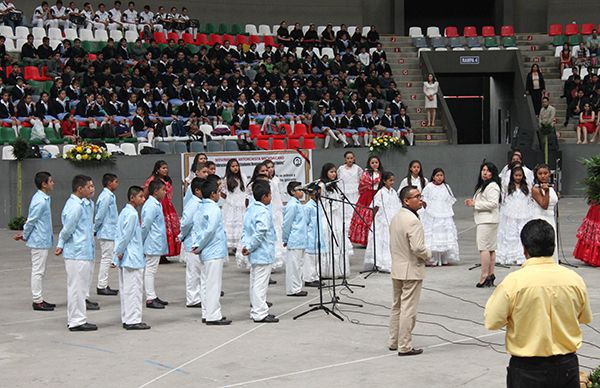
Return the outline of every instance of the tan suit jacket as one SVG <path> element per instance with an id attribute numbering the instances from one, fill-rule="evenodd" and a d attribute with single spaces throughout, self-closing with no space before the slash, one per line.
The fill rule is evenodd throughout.
<path id="1" fill-rule="evenodd" d="M 392 259 L 392 264 L 391 275 L 392 279 L 407 280 L 420 280 L 424 279 L 426 262 L 431 259 L 431 253 L 427 248 L 425 244 L 423 227 L 421 221 L 413 212 L 406 208 L 402 208 L 391 221 L 390 228 L 390 248 Z"/>

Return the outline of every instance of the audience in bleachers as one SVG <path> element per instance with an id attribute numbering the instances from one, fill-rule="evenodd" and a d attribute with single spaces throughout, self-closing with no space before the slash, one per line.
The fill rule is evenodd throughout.
<path id="1" fill-rule="evenodd" d="M 72 1 L 67 8 L 59 0 L 51 7 L 45 0 L 33 13 L 31 24 L 44 30 L 32 30 L 20 44 L 20 61 L 7 54 L 3 44 L 5 37 L 0 36 L 0 58 L 3 69 L 1 90 L 13 89 L 0 102 L 0 120 L 16 128 L 28 124 L 15 115 L 15 106 L 24 96 L 33 95 L 36 106 L 35 115 L 71 141 L 87 138 L 141 137 L 150 141 L 154 138 L 172 136 L 191 137 L 230 135 L 246 138 L 257 137 L 250 129 L 252 125 L 261 126 L 261 134 L 286 133 L 282 126 L 287 123 L 293 132 L 295 125 L 304 124 L 308 130 L 314 122 L 319 124 L 319 133 L 335 135 L 345 133 L 358 147 L 360 135 L 365 146 L 377 131 L 384 109 L 399 95 L 375 26 L 371 26 L 365 37 L 362 26 L 355 27 L 352 36 L 344 24 L 336 33 L 330 24 L 320 34 L 314 23 L 303 29 L 298 22 L 290 29 L 285 21 L 281 22 L 272 39 L 241 35 L 195 35 L 200 24 L 188 15 L 184 7 L 179 14 L 174 6 L 168 14 L 161 5 L 155 14 L 147 4 L 140 12 L 132 1 L 123 12 L 119 0 L 107 12 L 105 4 L 100 4 L 95 12 L 89 3 L 85 3 L 81 12 Z M 334 109 L 345 124 L 325 129 L 325 118 L 314 119 L 320 105 L 327 112 Z M 14 10 L 6 0 L 0 7 L 0 14 Z M 405 134 L 394 125 L 388 133 L 399 136 Z M 13 26 L 5 16 L 3 24 Z M 394 109 L 394 120 L 400 109 Z M 23 75 L 20 64 L 25 66 Z"/>

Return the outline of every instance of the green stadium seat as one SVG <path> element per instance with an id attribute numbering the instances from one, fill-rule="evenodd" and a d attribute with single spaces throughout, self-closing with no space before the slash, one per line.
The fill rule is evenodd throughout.
<path id="1" fill-rule="evenodd" d="M 225 34 L 229 33 L 229 26 L 226 24 L 222 23 L 220 24 L 219 25 L 219 34 Z"/>
<path id="2" fill-rule="evenodd" d="M 563 46 L 567 41 L 566 37 L 563 35 L 557 35 L 553 37 L 552 45 L 556 47 L 559 46 Z"/>
<path id="3" fill-rule="evenodd" d="M 211 34 L 216 33 L 217 29 L 215 25 L 211 23 L 207 23 L 205 28 L 204 31 L 205 34 Z"/>
<path id="4" fill-rule="evenodd" d="M 19 138 L 29 141 L 31 137 L 31 127 L 21 127 L 18 132 L 19 132 Z"/>
<path id="5" fill-rule="evenodd" d="M 45 127 L 45 133 L 47 138 L 50 142 L 50 144 L 63 144 L 65 140 L 59 137 L 58 137 L 53 128 L 51 128 L 47 127 L 46 129 Z"/>
<path id="6" fill-rule="evenodd" d="M 516 47 L 516 41 L 514 36 L 508 36 L 503 38 L 502 39 L 502 46 L 506 47 L 504 48 L 511 47 Z"/>
<path id="7" fill-rule="evenodd" d="M 232 26 L 231 24 L 231 29 L 230 31 L 232 35 L 236 35 L 240 34 L 245 35 L 245 30 L 241 25 L 237 24 L 233 24 Z"/>
<path id="8" fill-rule="evenodd" d="M 583 39 L 582 35 L 578 34 L 570 36 L 569 35 L 568 42 L 571 47 L 576 46 L 583 42 Z"/>
<path id="9" fill-rule="evenodd" d="M 224 122 L 230 125 L 233 118 L 232 112 L 226 109 L 224 109 L 221 115 L 223 119 Z"/>
<path id="10" fill-rule="evenodd" d="M 496 37 L 495 36 L 493 37 L 485 37 L 484 39 L 484 43 L 485 47 L 490 48 L 494 47 L 498 47 L 498 41 Z"/>
<path id="11" fill-rule="evenodd" d="M 10 143 L 17 139 L 14 131 L 12 127 L 0 127 L 0 131 L 2 140 L 5 143 Z"/>

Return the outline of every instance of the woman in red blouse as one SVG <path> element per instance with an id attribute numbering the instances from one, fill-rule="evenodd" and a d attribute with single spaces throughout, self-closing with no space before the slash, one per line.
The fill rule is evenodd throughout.
<path id="1" fill-rule="evenodd" d="M 372 224 L 373 216 L 371 205 L 379 184 L 383 167 L 378 156 L 370 156 L 368 160 L 366 168 L 360 179 L 359 186 L 359 197 L 353 217 L 350 225 L 349 234 L 350 241 L 363 246 L 367 245 L 368 234 Z"/>

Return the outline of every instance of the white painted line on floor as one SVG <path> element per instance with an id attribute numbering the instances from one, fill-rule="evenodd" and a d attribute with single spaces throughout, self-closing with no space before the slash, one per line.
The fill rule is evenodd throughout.
<path id="1" fill-rule="evenodd" d="M 312 368 L 284 374 L 267 377 L 260 379 L 252 380 L 229 385 L 223 386 L 220 388 L 227 388 L 253 384 L 266 381 L 287 377 L 313 372 L 333 368 L 349 365 L 371 361 L 388 357 L 394 356 L 398 357 L 396 352 L 389 352 L 383 355 L 376 356 L 338 363 Z M 466 339 L 449 342 L 444 342 L 434 345 L 426 347 L 427 349 L 439 347 L 470 341 L 473 338 L 464 338 Z M 483 338 L 493 336 L 499 334 L 504 334 L 504 332 L 496 332 L 492 333 L 488 333 L 474 338 Z"/>
<path id="2" fill-rule="evenodd" d="M 474 225 L 470 227 L 458 232 L 457 235 L 460 235 L 466 232 L 476 228 L 476 225 Z"/>

